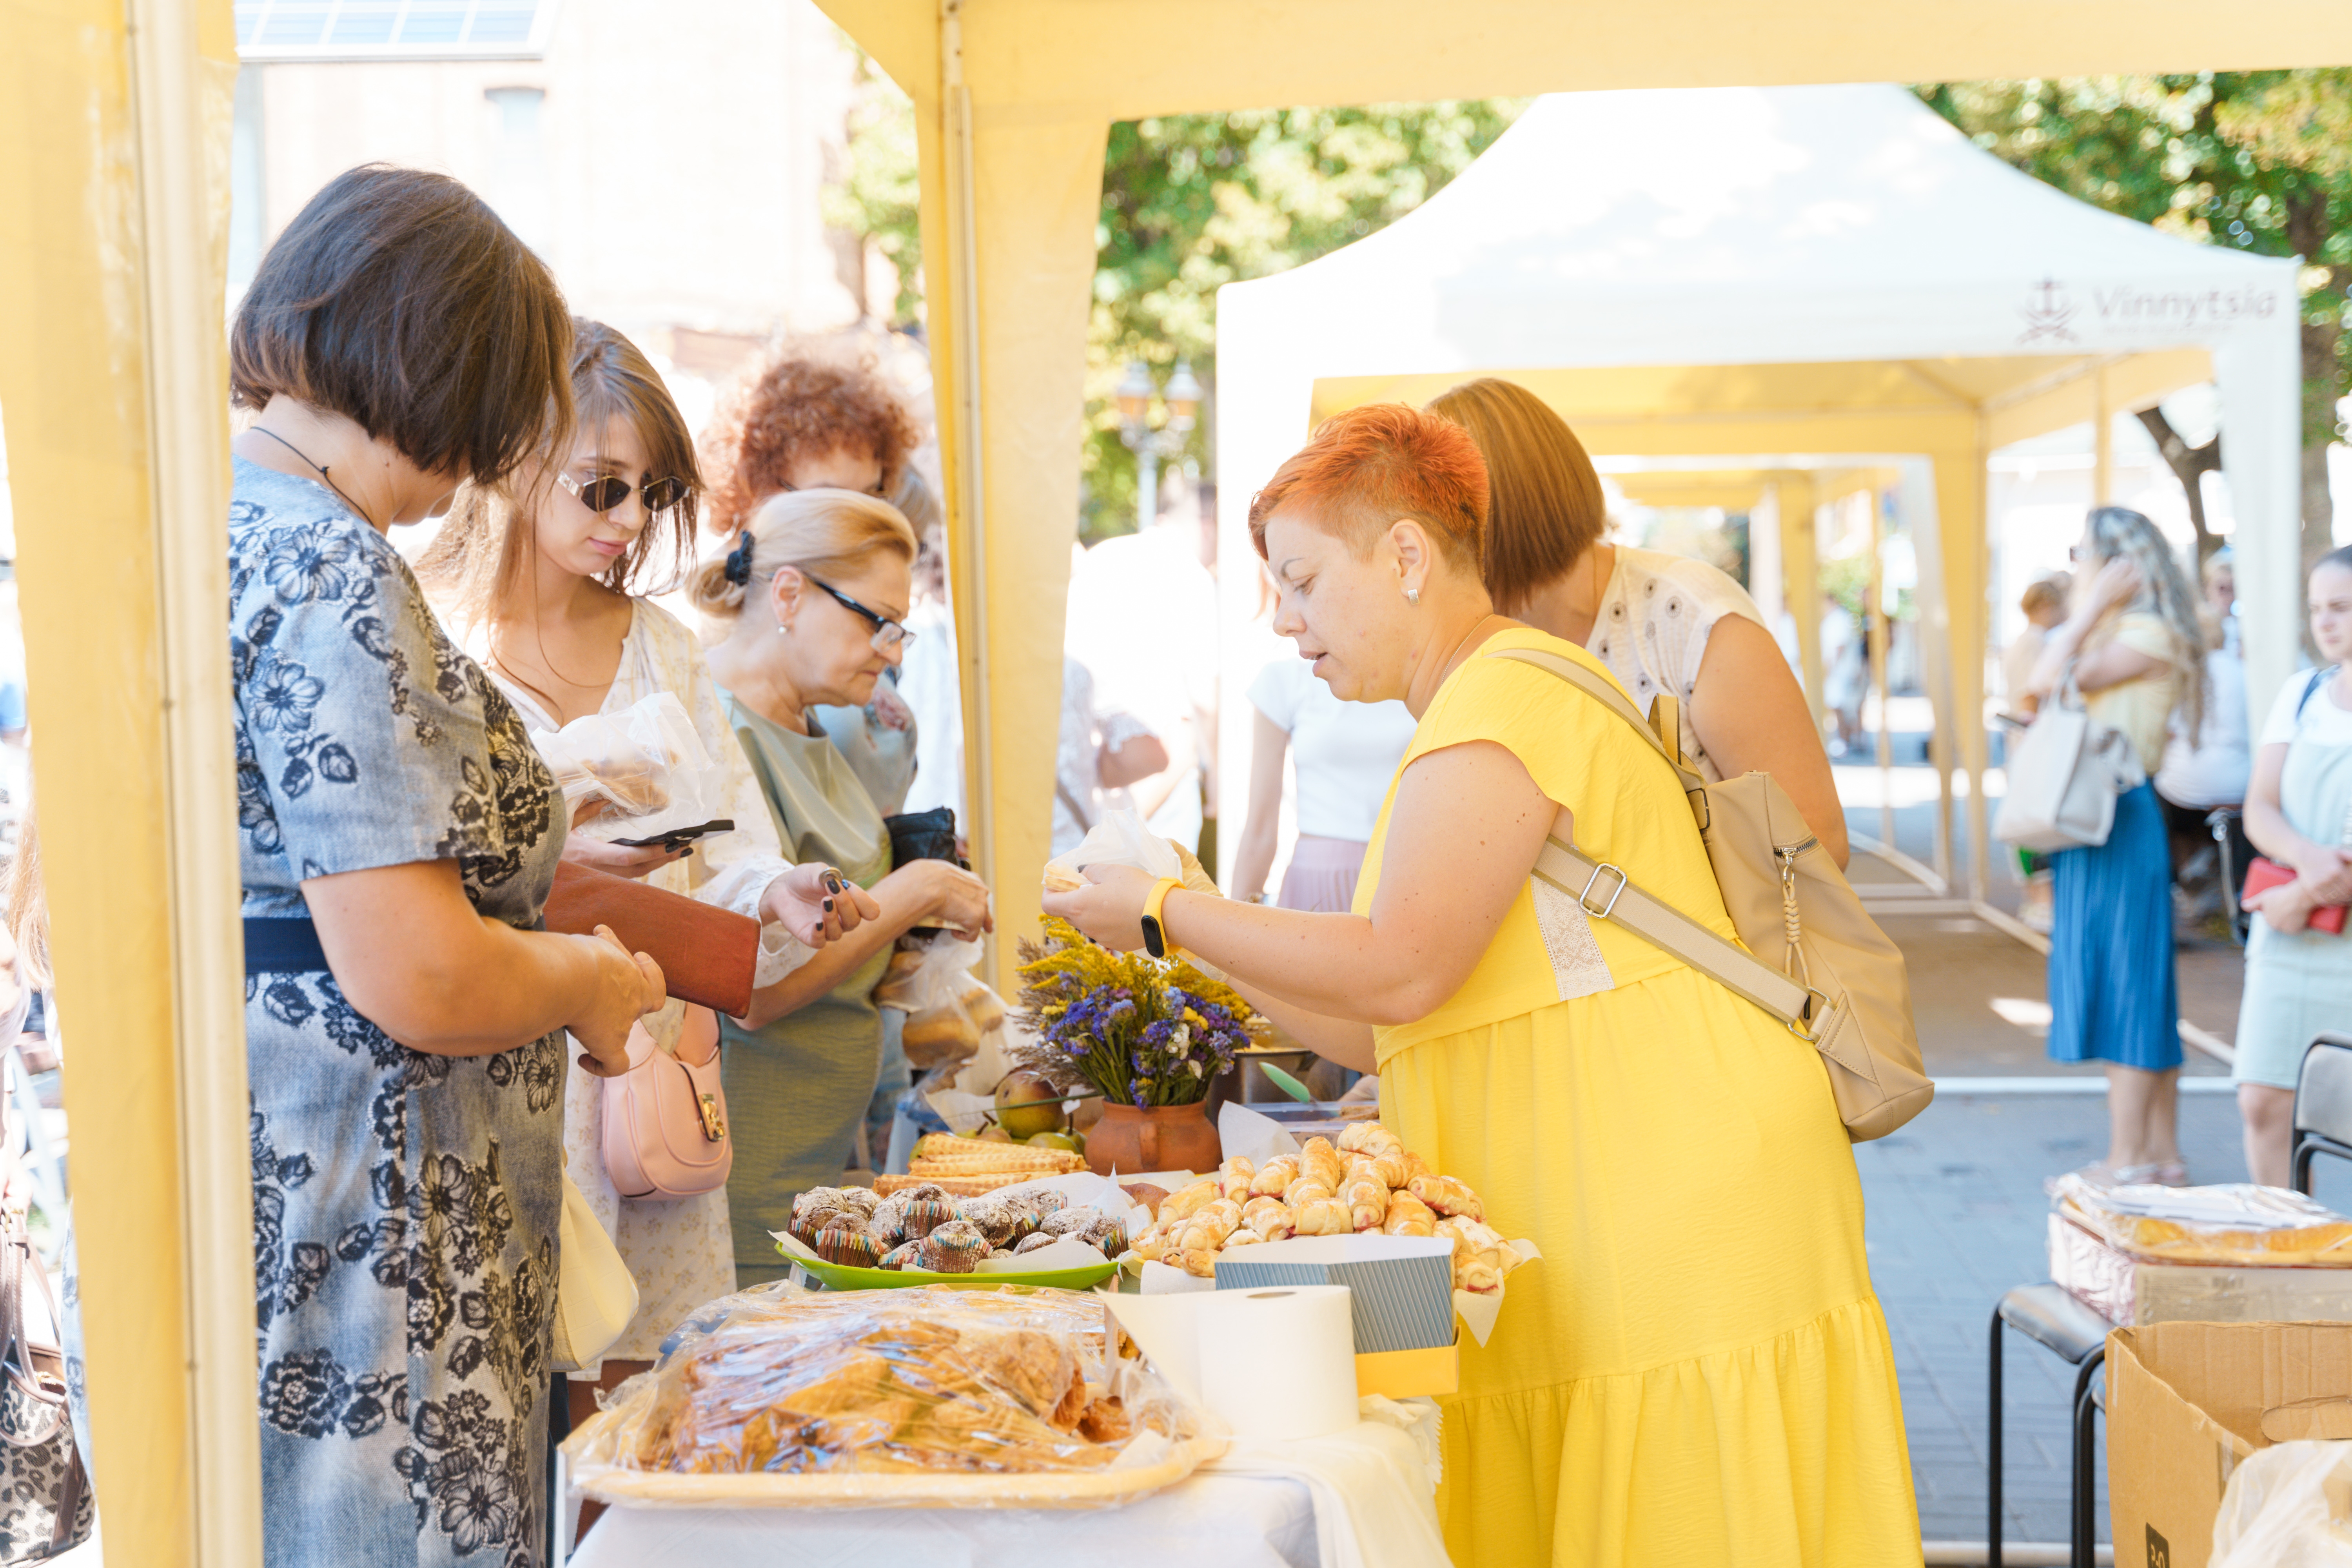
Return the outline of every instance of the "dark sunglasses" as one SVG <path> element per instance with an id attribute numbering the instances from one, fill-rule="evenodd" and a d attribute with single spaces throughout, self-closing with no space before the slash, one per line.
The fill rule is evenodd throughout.
<path id="1" fill-rule="evenodd" d="M 804 571 L 801 574 L 804 581 L 825 593 L 843 606 L 869 622 L 875 629 L 871 643 L 877 651 L 886 652 L 910 646 L 917 637 L 898 622 L 888 619 L 832 586 L 808 574 Z"/>
<path id="2" fill-rule="evenodd" d="M 591 511 L 601 515 L 621 505 L 636 487 L 618 476 L 602 476 L 582 482 L 560 472 L 556 481 Z M 649 514 L 669 510 L 682 501 L 688 491 L 686 480 L 676 477 L 665 477 L 646 481 L 639 491 L 643 506 Z"/>

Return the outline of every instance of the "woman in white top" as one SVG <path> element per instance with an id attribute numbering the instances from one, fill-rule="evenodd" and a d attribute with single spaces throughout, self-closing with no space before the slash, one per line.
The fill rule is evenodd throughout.
<path id="1" fill-rule="evenodd" d="M 819 945 L 877 912 L 862 891 L 828 889 L 827 867 L 784 860 L 763 798 L 721 710 L 697 639 L 677 618 L 628 590 L 656 554 L 688 561 L 700 483 L 687 426 L 654 369 L 627 340 L 600 323 L 576 320 L 572 376 L 578 416 L 575 439 L 561 466 L 530 464 L 510 494 L 468 489 L 418 568 L 444 614 L 533 731 L 553 731 L 590 715 L 613 714 L 664 691 L 683 704 L 707 752 L 724 765 L 726 811 L 737 827 L 678 850 L 630 848 L 573 830 L 564 858 L 759 918 L 764 926 L 754 985 L 776 986 Z M 736 1287 L 726 1192 L 673 1200 L 622 1200 L 604 1166 L 601 1080 L 575 1069 L 568 1077 L 565 1109 L 566 1169 L 626 1258 L 640 1291 L 640 1310 L 602 1363 L 574 1376 L 573 1415 L 593 1414 L 594 1391 L 650 1364 L 661 1341 L 689 1311 Z M 718 1045 L 715 1015 L 674 1000 L 642 1023 L 651 1047 L 706 1061 Z"/>
<path id="2" fill-rule="evenodd" d="M 2278 1187 L 2289 1184 L 2293 1105 L 2302 1057 L 2315 1033 L 2346 1028 L 2352 1013 L 2352 936 L 2311 930 L 2311 915 L 2321 907 L 2352 902 L 2352 546 L 2324 554 L 2311 570 L 2307 589 L 2311 634 L 2324 664 L 2320 669 L 2298 675 L 2283 685 L 2260 737 L 2243 817 L 2247 835 L 2266 858 L 2296 872 L 2296 880 L 2254 895 L 2246 905 L 2259 913 L 2250 935 L 2235 1065 L 2249 1171 L 2255 1182 Z"/>
<path id="3" fill-rule="evenodd" d="M 1414 731 L 1415 721 L 1401 701 L 1361 703 L 1339 700 L 1297 657 L 1278 658 L 1263 668 L 1247 690 L 1255 711 L 1249 809 L 1236 857 L 1233 897 L 1258 899 L 1276 855 L 1286 754 L 1295 758 L 1297 840 L 1276 901 L 1283 909 L 1343 913 L 1350 909 L 1367 846 L 1390 784 Z"/>
<path id="4" fill-rule="evenodd" d="M 1645 712 L 1658 695 L 1670 694 L 1681 703 L 1683 751 L 1708 781 L 1756 771 L 1769 773 L 1781 785 L 1841 868 L 1848 858 L 1847 833 L 1827 755 L 1806 699 L 1748 592 L 1722 571 L 1697 560 L 1601 542 L 1606 509 L 1597 472 L 1570 426 L 1535 395 L 1507 381 L 1484 377 L 1454 387 L 1427 406 L 1468 430 L 1488 466 L 1491 508 L 1482 571 L 1496 609 L 1594 653 Z"/>

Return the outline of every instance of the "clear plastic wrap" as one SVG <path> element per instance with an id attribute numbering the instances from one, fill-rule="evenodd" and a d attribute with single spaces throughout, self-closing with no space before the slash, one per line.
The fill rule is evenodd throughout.
<path id="1" fill-rule="evenodd" d="M 2053 1186 L 2053 1210 L 2131 1257 L 2180 1263 L 2352 1268 L 2352 1220 L 2292 1191 L 2244 1184 L 2184 1188 L 2137 1185 L 2102 1189 L 2071 1173 Z"/>
<path id="2" fill-rule="evenodd" d="M 564 795 L 567 812 L 582 832 L 604 839 L 659 837 L 667 832 L 702 826 L 724 815 L 724 775 L 719 763 L 706 751 L 688 712 L 674 693 L 657 692 L 614 713 L 585 716 L 554 731 L 534 731 L 531 737 Z M 583 819 L 581 813 L 593 803 L 596 808 Z"/>
<path id="3" fill-rule="evenodd" d="M 918 933 L 903 938 L 873 996 L 877 1005 L 907 1013 L 900 1039 L 909 1063 L 918 1072 L 969 1061 L 979 1053 L 986 1036 L 1003 1027 L 1007 1012 L 1003 1000 L 971 971 L 983 954 L 981 942 L 958 941 L 944 934 Z"/>
<path id="4" fill-rule="evenodd" d="M 895 1291 L 807 1293 L 779 1283 L 742 1292 L 707 1308 L 652 1371 L 625 1382 L 601 1414 L 564 1445 L 574 1482 L 597 1494 L 663 1501 L 661 1486 L 616 1484 L 623 1478 L 759 1478 L 775 1485 L 732 1493 L 738 1500 L 849 1505 L 881 1496 L 871 1487 L 832 1487 L 835 1479 L 934 1477 L 940 1483 L 1150 1471 L 1150 1486 L 1167 1485 L 1223 1448 L 1223 1429 L 1136 1357 L 1092 1295 L 1008 1286 L 992 1289 L 936 1286 Z M 1038 1507 L 1034 1487 L 934 1486 L 920 1480 L 889 1491 L 988 1507 L 993 1492 Z M 1057 1482 L 1074 1500 L 1125 1500 L 1140 1474 L 1093 1489 Z"/>

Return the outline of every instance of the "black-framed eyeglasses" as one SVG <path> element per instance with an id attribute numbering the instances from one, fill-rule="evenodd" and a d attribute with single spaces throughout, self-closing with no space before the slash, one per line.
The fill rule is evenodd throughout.
<path id="1" fill-rule="evenodd" d="M 640 488 L 617 476 L 603 475 L 582 482 L 567 473 L 558 473 L 556 481 L 591 511 L 602 515 L 621 505 L 634 489 L 638 489 L 644 508 L 649 513 L 665 512 L 681 502 L 688 491 L 685 479 L 671 476 L 648 480 Z"/>
<path id="2" fill-rule="evenodd" d="M 886 617 L 829 584 L 808 574 L 803 571 L 801 575 L 810 584 L 823 591 L 843 606 L 869 622 L 875 627 L 871 644 L 877 651 L 887 652 L 904 649 L 912 644 L 917 635 L 899 623 Z"/>

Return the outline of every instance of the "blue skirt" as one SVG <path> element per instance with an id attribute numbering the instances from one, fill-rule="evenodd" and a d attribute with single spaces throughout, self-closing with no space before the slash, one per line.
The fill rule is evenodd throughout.
<path id="1" fill-rule="evenodd" d="M 2180 1067 L 2168 843 L 2155 790 L 2146 783 L 2118 797 L 2112 833 L 2105 845 L 2062 851 L 2052 858 L 2054 873 L 2054 922 L 2046 974 L 2053 1016 L 2048 1042 L 2050 1058 L 2058 1061 L 2102 1060 L 2157 1072 Z"/>

